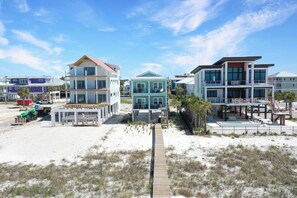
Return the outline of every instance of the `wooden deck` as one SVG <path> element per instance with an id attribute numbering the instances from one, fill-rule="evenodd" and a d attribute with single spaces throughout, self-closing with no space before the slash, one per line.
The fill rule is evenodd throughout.
<path id="1" fill-rule="evenodd" d="M 164 198 L 171 197 L 170 183 L 167 172 L 166 161 L 165 151 L 163 137 L 161 124 L 156 124 L 154 134 L 155 132 L 154 157 L 154 168 L 153 189 L 153 197 L 156 198 Z"/>

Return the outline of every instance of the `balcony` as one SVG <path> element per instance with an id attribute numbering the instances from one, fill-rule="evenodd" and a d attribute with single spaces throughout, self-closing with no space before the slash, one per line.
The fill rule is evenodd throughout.
<path id="1" fill-rule="evenodd" d="M 133 109 L 148 109 L 148 104 L 134 104 L 133 107 Z"/>
<path id="2" fill-rule="evenodd" d="M 148 89 L 133 89 L 133 93 L 148 93 Z"/>
<path id="3" fill-rule="evenodd" d="M 213 103 L 217 103 L 234 104 L 242 104 L 255 103 L 259 103 L 259 101 L 267 101 L 267 99 L 265 98 L 252 98 L 254 99 L 250 98 L 227 98 L 229 99 L 221 98 L 208 98 L 207 101 Z"/>
<path id="4" fill-rule="evenodd" d="M 152 89 L 151 88 L 150 93 L 164 93 L 165 92 L 163 88 L 158 88 L 160 89 Z"/>
<path id="5" fill-rule="evenodd" d="M 242 80 L 230 80 L 232 81 L 227 81 L 227 85 L 233 86 L 246 85 L 251 85 L 251 81 L 249 80 L 250 81 Z M 203 85 L 206 86 L 223 86 L 225 85 L 224 81 L 220 80 L 222 81 L 203 81 Z M 267 80 L 254 80 L 254 85 L 258 86 L 259 85 L 265 85 L 265 86 L 269 84 L 265 81 Z"/>
<path id="6" fill-rule="evenodd" d="M 163 108 L 162 102 L 161 104 L 151 104 L 150 107 L 152 109 L 158 109 Z"/>

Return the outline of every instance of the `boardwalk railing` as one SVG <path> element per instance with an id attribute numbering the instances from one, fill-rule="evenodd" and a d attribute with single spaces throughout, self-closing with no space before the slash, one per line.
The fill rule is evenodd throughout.
<path id="1" fill-rule="evenodd" d="M 209 129 L 210 133 L 223 134 L 221 135 L 236 134 L 240 135 L 247 134 L 263 134 L 272 135 L 276 134 L 281 135 L 296 135 L 297 137 L 297 126 L 281 126 L 283 125 L 277 126 L 272 126 L 268 125 L 266 126 L 224 126 L 220 127 L 208 126 L 208 131 Z"/>

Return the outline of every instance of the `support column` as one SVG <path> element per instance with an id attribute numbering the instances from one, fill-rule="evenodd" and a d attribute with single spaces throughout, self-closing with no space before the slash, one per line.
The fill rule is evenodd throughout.
<path id="1" fill-rule="evenodd" d="M 51 112 L 51 126 L 55 126 L 55 113 L 56 113 L 54 109 L 52 109 Z"/>
<path id="2" fill-rule="evenodd" d="M 98 109 L 97 118 L 98 116 L 98 126 L 102 125 L 102 120 L 101 113 L 101 109 Z"/>
<path id="3" fill-rule="evenodd" d="M 207 102 L 207 87 L 205 85 L 204 90 L 204 101 Z"/>
<path id="4" fill-rule="evenodd" d="M 251 119 L 253 119 L 253 110 L 254 110 L 252 105 L 251 108 Z"/>
<path id="5" fill-rule="evenodd" d="M 228 84 L 228 62 L 225 62 L 225 99 L 224 103 L 227 103 L 228 94 L 227 96 L 228 92 L 227 88 Z"/>
<path id="6" fill-rule="evenodd" d="M 224 120 L 227 121 L 227 106 L 225 104 L 224 109 Z"/>
<path id="7" fill-rule="evenodd" d="M 245 119 L 248 119 L 247 111 L 248 107 L 246 105 L 245 107 Z"/>
<path id="8" fill-rule="evenodd" d="M 264 118 L 267 119 L 267 104 L 265 104 L 265 109 L 264 112 L 265 110 Z"/>
<path id="9" fill-rule="evenodd" d="M 258 103 L 258 116 L 260 116 L 260 105 Z"/>
<path id="10" fill-rule="evenodd" d="M 74 124 L 77 125 L 78 123 L 78 118 L 77 120 L 78 112 L 74 111 Z"/>
<path id="11" fill-rule="evenodd" d="M 239 115 L 242 116 L 242 106 L 239 107 L 240 112 Z"/>
<path id="12" fill-rule="evenodd" d="M 251 103 L 254 103 L 254 62 L 252 62 L 251 65 L 251 85 L 252 83 L 251 88 Z"/>
<path id="13" fill-rule="evenodd" d="M 61 124 L 61 113 L 62 112 L 58 111 L 58 123 Z"/>

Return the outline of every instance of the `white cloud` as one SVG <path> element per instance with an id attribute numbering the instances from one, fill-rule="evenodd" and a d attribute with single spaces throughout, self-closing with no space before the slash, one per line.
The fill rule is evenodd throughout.
<path id="1" fill-rule="evenodd" d="M 14 5 L 18 10 L 20 12 L 28 12 L 30 9 L 27 3 L 27 0 L 13 0 Z"/>
<path id="2" fill-rule="evenodd" d="M 51 54 L 55 53 L 56 54 L 60 54 L 61 51 L 63 51 L 62 48 L 56 47 L 52 47 L 52 44 L 42 40 L 38 39 L 31 34 L 31 33 L 25 31 L 13 30 L 11 31 L 21 40 L 30 44 L 38 47 L 45 50 L 46 51 Z"/>
<path id="3" fill-rule="evenodd" d="M 184 1 L 175 1 L 171 5 L 166 7 L 162 10 L 154 15 L 151 20 L 159 22 L 163 26 L 172 30 L 173 30 L 174 34 L 187 33 L 196 30 L 200 25 L 206 21 L 211 19 L 218 13 L 218 9 L 226 0 L 188 0 Z"/>
<path id="4" fill-rule="evenodd" d="M 44 66 L 43 61 L 39 58 L 35 56 L 28 50 L 18 47 L 11 47 L 4 49 L 0 49 L 0 59 L 5 59 L 12 63 L 16 64 L 20 64 L 25 65 L 33 69 L 45 72 L 47 71 L 46 68 L 42 67 Z"/>
<path id="5" fill-rule="evenodd" d="M 7 39 L 4 37 L 3 37 L 5 30 L 5 28 L 1 20 L 0 22 L 0 45 L 7 45 L 9 43 L 8 39 Z"/>
<path id="6" fill-rule="evenodd" d="M 140 6 L 135 7 L 129 10 L 129 11 L 126 16 L 126 18 L 131 18 L 141 15 L 146 15 L 150 13 L 154 10 L 154 7 L 153 2 L 146 2 Z"/>
<path id="7" fill-rule="evenodd" d="M 163 65 L 156 63 L 144 63 L 142 64 L 143 68 L 142 67 L 143 71 L 145 71 L 149 70 L 155 73 L 161 73 L 163 70 Z"/>
<path id="8" fill-rule="evenodd" d="M 113 32 L 117 31 L 117 29 L 113 27 L 101 27 L 103 28 L 98 28 L 97 31 L 102 32 Z"/>
<path id="9" fill-rule="evenodd" d="M 184 54 L 175 54 L 173 53 L 164 55 L 163 59 L 165 59 L 170 62 L 186 67 L 188 71 L 198 64 L 212 64 L 217 59 L 223 56 L 237 55 L 241 54 L 244 49 L 242 48 L 244 40 L 249 36 L 254 33 L 282 23 L 297 10 L 297 4 L 293 5 L 275 8 L 267 7 L 257 12 L 253 12 L 241 15 L 229 22 L 219 28 L 205 34 L 190 37 L 179 42 L 179 44 L 184 50 Z"/>
<path id="10" fill-rule="evenodd" d="M 34 14 L 35 16 L 40 17 L 44 16 L 49 12 L 43 8 L 41 8 L 37 10 Z"/>
<path id="11" fill-rule="evenodd" d="M 52 39 L 57 43 L 61 43 L 65 41 L 66 40 L 65 35 L 61 34 L 58 35 Z"/>

